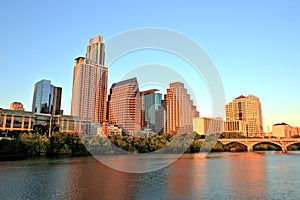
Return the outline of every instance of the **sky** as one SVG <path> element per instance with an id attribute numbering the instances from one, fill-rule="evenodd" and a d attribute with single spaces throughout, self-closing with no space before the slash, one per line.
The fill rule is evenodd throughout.
<path id="1" fill-rule="evenodd" d="M 28 0 L 24 1 L 12 0 L 2 0 L 0 9 L 0 25 L 1 29 L 0 46 L 1 69 L 0 88 L 0 107 L 9 109 L 9 104 L 14 101 L 19 101 L 23 103 L 26 110 L 31 110 L 34 83 L 42 79 L 50 79 L 52 84 L 63 88 L 62 105 L 65 114 L 70 114 L 72 90 L 74 59 L 79 56 L 85 56 L 87 44 L 90 38 L 100 34 L 106 40 L 125 31 L 146 27 L 155 27 L 172 30 L 185 35 L 190 38 L 203 48 L 214 63 L 222 79 L 227 103 L 240 95 L 254 94 L 260 98 L 262 104 L 264 129 L 271 128 L 272 124 L 280 122 L 285 122 L 293 126 L 300 126 L 300 91 L 300 2 L 296 0 L 281 1 L 277 0 L 247 0 L 243 1 L 231 0 L 194 1 L 190 0 L 184 1 L 172 0 L 160 1 L 156 0 L 150 1 L 117 1 L 111 0 L 107 1 L 49 0 Z M 174 56 L 156 51 L 147 50 L 143 52 L 135 52 L 115 62 L 114 69 L 122 68 L 123 72 L 130 71 L 134 66 L 152 63 L 153 59 L 157 63 L 173 66 L 177 69 L 188 65 Z M 209 96 L 205 88 L 203 92 L 195 93 L 198 110 L 202 116 L 210 115 Z M 118 81 L 118 75 L 111 70 L 109 74 L 109 86 L 114 81 Z M 200 87 L 192 80 L 190 84 L 192 88 Z"/>

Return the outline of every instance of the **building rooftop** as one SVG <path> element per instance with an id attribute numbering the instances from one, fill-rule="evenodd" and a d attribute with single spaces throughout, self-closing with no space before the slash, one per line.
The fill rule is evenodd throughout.
<path id="1" fill-rule="evenodd" d="M 156 89 L 150 89 L 148 90 L 142 91 L 140 92 L 142 96 L 143 95 L 150 94 L 151 93 L 155 93 L 155 92 L 160 90 Z"/>
<path id="2" fill-rule="evenodd" d="M 135 77 L 130 79 L 125 80 L 115 83 L 112 84 L 111 88 L 112 88 L 128 84 L 134 84 L 138 86 L 138 83 L 136 78 Z"/>
<path id="3" fill-rule="evenodd" d="M 246 97 L 242 95 L 236 98 L 234 99 L 239 99 L 246 98 Z"/>
<path id="4" fill-rule="evenodd" d="M 283 122 L 281 123 L 277 123 L 272 126 L 276 126 L 283 125 L 289 125 Z"/>

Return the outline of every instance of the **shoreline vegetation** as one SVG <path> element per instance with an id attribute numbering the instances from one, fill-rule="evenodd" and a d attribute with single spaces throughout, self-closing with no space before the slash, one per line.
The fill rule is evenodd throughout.
<path id="1" fill-rule="evenodd" d="M 40 157 L 49 157 L 66 156 L 70 157 L 79 156 L 102 155 L 124 154 L 133 153 L 147 153 L 151 152 L 166 153 L 199 153 L 200 151 L 207 152 L 243 152 L 247 151 L 246 146 L 238 143 L 232 143 L 228 145 L 224 145 L 217 141 L 216 135 L 207 136 L 204 141 L 198 139 L 205 139 L 195 133 L 186 135 L 155 134 L 150 137 L 144 134 L 141 134 L 136 137 L 115 135 L 105 138 L 98 135 L 94 136 L 80 136 L 62 132 L 53 132 L 50 137 L 47 137 L 47 132 L 38 133 L 24 132 L 21 133 L 15 132 L 12 139 L 1 138 L 0 143 L 0 161 Z M 263 143 L 254 147 L 254 150 L 259 151 L 280 151 L 281 148 L 273 144 Z M 290 145 L 289 150 L 300 150 L 300 144 Z"/>

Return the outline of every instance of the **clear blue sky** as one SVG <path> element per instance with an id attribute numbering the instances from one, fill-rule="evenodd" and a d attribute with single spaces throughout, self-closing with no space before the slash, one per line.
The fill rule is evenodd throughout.
<path id="1" fill-rule="evenodd" d="M 214 62 L 223 80 L 227 102 L 242 94 L 246 95 L 250 93 L 260 97 L 263 109 L 264 124 L 271 124 L 283 121 L 295 126 L 300 126 L 300 29 L 300 2 L 296 0 L 292 1 L 270 0 L 261 1 L 257 0 L 245 1 L 232 0 L 204 1 L 157 1 L 107 1 L 47 0 L 43 1 L 33 0 L 20 1 L 14 0 L 1 0 L 0 20 L 1 33 L 0 42 L 1 71 L 0 86 L 0 107 L 7 108 L 12 101 L 21 101 L 27 110 L 31 109 L 33 90 L 34 83 L 44 78 L 51 80 L 54 85 L 63 87 L 62 109 L 69 115 L 70 110 L 74 60 L 78 56 L 85 56 L 86 48 L 89 38 L 100 33 L 106 39 L 121 32 L 135 28 L 146 27 L 158 27 L 172 29 L 182 33 L 193 39 L 205 49 Z M 200 102 L 202 97 L 197 97 L 200 114 L 207 115 L 204 106 Z M 113 75 L 109 74 L 111 81 Z"/>

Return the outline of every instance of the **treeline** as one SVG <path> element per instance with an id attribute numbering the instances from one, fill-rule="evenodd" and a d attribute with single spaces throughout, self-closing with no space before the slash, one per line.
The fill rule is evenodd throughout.
<path id="1" fill-rule="evenodd" d="M 18 138 L 8 139 L 0 139 L 0 160 L 14 159 L 30 157 L 34 157 L 45 156 L 50 157 L 62 155 L 74 156 L 79 155 L 89 155 L 89 153 L 79 138 L 73 135 L 66 133 L 54 132 L 49 138 L 45 135 L 37 133 L 24 133 L 18 134 Z"/>
<path id="2" fill-rule="evenodd" d="M 198 140 L 202 138 L 195 134 L 173 136 L 169 134 L 164 134 L 160 135 L 156 134 L 150 137 L 142 134 L 137 137 L 114 135 L 108 138 L 104 138 L 98 135 L 96 136 L 81 136 L 59 132 L 53 132 L 49 138 L 45 131 L 42 135 L 38 132 L 34 133 L 27 132 L 23 133 L 18 133 L 14 133 L 15 138 L 9 139 L 0 139 L 0 160 L 13 159 L 28 157 L 36 157 L 43 156 L 50 157 L 64 155 L 70 156 L 111 154 L 136 153 L 146 153 L 158 151 L 164 153 L 193 153 L 201 151 L 205 151 L 220 152 L 229 150 L 225 146 L 218 142 L 216 140 L 215 136 L 211 136 L 210 138 L 206 138 L 205 142 Z"/>
<path id="3" fill-rule="evenodd" d="M 136 153 L 147 153 L 151 152 L 170 153 L 197 153 L 201 151 L 208 152 L 247 151 L 246 146 L 238 143 L 232 143 L 228 145 L 224 145 L 217 141 L 218 136 L 214 135 L 207 136 L 204 141 L 198 134 L 177 135 L 163 134 L 160 135 L 156 134 L 149 137 L 145 134 L 141 134 L 135 137 L 131 136 L 114 135 L 107 138 L 104 138 L 98 135 L 96 136 L 92 136 L 84 135 L 80 136 L 72 134 L 59 132 L 53 132 L 49 138 L 46 133 L 43 134 L 37 133 L 19 133 L 17 138 L 0 140 L 0 160 L 27 157 L 36 157 L 43 156 L 50 157 L 64 155 L 71 156 L 92 155 L 113 154 Z M 280 150 L 280 147 L 270 144 L 260 144 L 255 147 L 255 150 Z M 287 150 L 300 150 L 300 144 L 290 146 Z"/>

